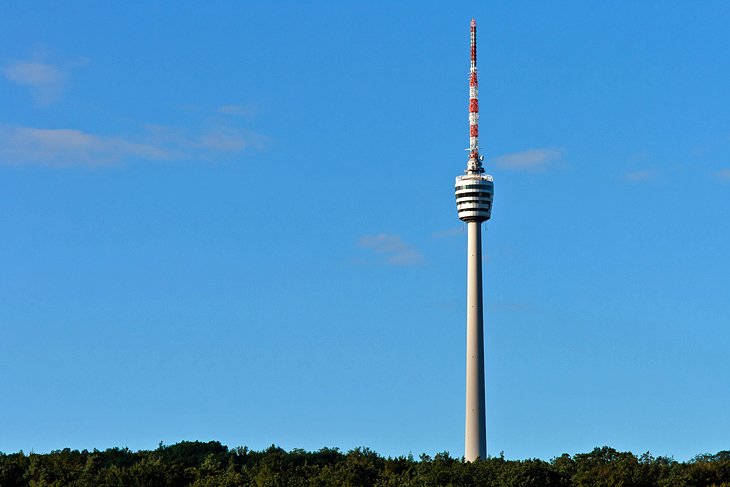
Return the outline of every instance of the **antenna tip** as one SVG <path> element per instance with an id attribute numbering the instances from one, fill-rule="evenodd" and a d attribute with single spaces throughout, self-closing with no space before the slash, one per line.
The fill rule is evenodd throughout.
<path id="1" fill-rule="evenodd" d="M 472 18 L 471 23 L 472 24 L 470 24 L 472 28 L 476 27 L 476 23 L 475 18 Z"/>

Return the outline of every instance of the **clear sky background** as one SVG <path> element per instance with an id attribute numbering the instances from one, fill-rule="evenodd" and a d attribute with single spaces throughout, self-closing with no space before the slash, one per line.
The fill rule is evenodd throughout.
<path id="1" fill-rule="evenodd" d="M 183 440 L 218 440 L 230 446 L 305 448 L 368 446 L 384 455 L 448 452 L 463 455 L 466 234 L 456 215 L 452 186 L 466 164 L 469 20 L 478 19 L 482 149 L 496 188 L 493 218 L 485 227 L 485 314 L 489 453 L 544 458 L 606 446 L 684 459 L 730 447 L 730 4 L 724 1 L 400 2 L 169 2 L 9 1 L 0 14 L 0 452 L 119 447 L 146 449 Z"/>

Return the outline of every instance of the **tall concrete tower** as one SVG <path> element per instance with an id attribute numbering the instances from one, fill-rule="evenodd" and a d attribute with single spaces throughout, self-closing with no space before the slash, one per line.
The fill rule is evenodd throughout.
<path id="1" fill-rule="evenodd" d="M 469 105 L 470 142 L 468 159 L 465 174 L 456 177 L 455 190 L 458 217 L 468 225 L 467 277 L 467 311 L 466 315 L 467 333 L 466 356 L 466 410 L 465 433 L 465 460 L 470 461 L 486 458 L 486 423 L 483 320 L 481 224 L 490 219 L 493 197 L 493 177 L 484 173 L 482 163 L 484 156 L 479 154 L 478 137 L 478 85 L 476 61 L 476 21 L 471 19 L 471 63 L 469 81 L 470 98 Z"/>

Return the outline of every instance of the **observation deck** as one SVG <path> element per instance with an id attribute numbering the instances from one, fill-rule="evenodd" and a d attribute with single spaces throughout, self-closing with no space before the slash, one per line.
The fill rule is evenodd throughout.
<path id="1" fill-rule="evenodd" d="M 490 219 L 494 192 L 493 177 L 487 174 L 467 172 L 467 174 L 456 177 L 455 190 L 458 218 L 465 222 L 483 222 Z"/>

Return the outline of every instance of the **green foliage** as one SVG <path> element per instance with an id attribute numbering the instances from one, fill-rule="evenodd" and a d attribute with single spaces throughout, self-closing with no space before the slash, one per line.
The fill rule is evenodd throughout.
<path id="1" fill-rule="evenodd" d="M 218 442 L 194 442 L 159 446 L 156 450 L 135 452 L 117 448 L 100 451 L 57 450 L 47 454 L 0 454 L 0 487 L 188 487 L 471 487 L 484 486 L 507 487 L 649 487 L 730 487 L 730 451 L 699 455 L 690 461 L 681 463 L 665 457 L 654 457 L 648 452 L 639 456 L 607 447 L 596 448 L 590 453 L 559 456 L 548 462 L 539 459 L 507 460 L 502 455 L 471 463 L 451 457 L 447 451 L 433 456 L 385 458 L 366 448 L 359 448 L 343 453 L 334 447 L 312 452 L 296 449 L 288 452 L 273 445 L 264 451 L 252 451 L 245 447 L 230 449 Z"/>

